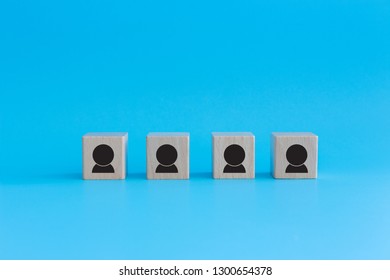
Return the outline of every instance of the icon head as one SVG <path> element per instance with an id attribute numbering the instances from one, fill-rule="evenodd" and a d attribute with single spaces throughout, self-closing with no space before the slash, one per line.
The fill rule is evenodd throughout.
<path id="1" fill-rule="evenodd" d="M 105 144 L 101 144 L 95 148 L 92 155 L 94 160 L 97 165 L 102 166 L 106 166 L 110 164 L 114 158 L 114 153 L 113 149 L 109 146 Z"/>
<path id="2" fill-rule="evenodd" d="M 157 151 L 156 154 L 157 161 L 162 165 L 167 166 L 173 165 L 177 159 L 178 155 L 177 151 L 173 146 L 168 144 L 163 144 L 165 145 L 160 146 Z"/>
<path id="3" fill-rule="evenodd" d="M 286 154 L 287 161 L 292 165 L 295 166 L 299 166 L 304 164 L 307 158 L 307 151 L 303 146 L 298 144 L 293 144 L 295 145 L 290 146 L 287 151 Z"/>
<path id="4" fill-rule="evenodd" d="M 226 162 L 231 166 L 236 166 L 241 165 L 245 158 L 245 153 L 244 149 L 240 146 L 236 144 L 232 144 L 225 149 L 224 156 Z"/>

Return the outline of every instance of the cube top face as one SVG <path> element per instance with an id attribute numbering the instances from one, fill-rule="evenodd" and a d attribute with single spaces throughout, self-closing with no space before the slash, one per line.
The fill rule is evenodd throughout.
<path id="1" fill-rule="evenodd" d="M 279 137 L 317 137 L 314 133 L 308 132 L 274 132 L 273 131 L 272 136 Z"/>
<path id="2" fill-rule="evenodd" d="M 147 136 L 147 179 L 189 179 L 189 133 L 149 133 Z"/>
<path id="3" fill-rule="evenodd" d="M 189 137 L 189 133 L 183 132 L 150 132 L 152 133 L 148 133 L 147 137 Z"/>
<path id="4" fill-rule="evenodd" d="M 233 132 L 224 133 L 218 132 L 220 133 L 212 133 L 213 145 L 213 177 L 216 179 L 251 179 L 255 177 L 255 136 L 251 133 L 247 132 L 231 133 Z"/>
<path id="5" fill-rule="evenodd" d="M 83 155 L 83 179 L 89 180 L 98 179 L 102 180 L 107 179 L 125 179 L 126 175 L 126 163 L 127 143 L 128 133 L 87 133 L 82 137 Z"/>
<path id="6" fill-rule="evenodd" d="M 128 135 L 128 133 L 126 132 L 95 132 L 91 133 L 87 133 L 82 137 L 103 137 L 101 138 L 108 137 L 127 137 Z"/>
<path id="7" fill-rule="evenodd" d="M 272 153 L 272 160 L 271 165 L 274 178 L 289 179 L 304 179 L 317 178 L 318 160 L 318 136 L 312 133 L 272 133 L 271 145 Z"/>

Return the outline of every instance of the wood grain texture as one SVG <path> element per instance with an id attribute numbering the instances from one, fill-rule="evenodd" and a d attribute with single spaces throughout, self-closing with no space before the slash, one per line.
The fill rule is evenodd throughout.
<path id="1" fill-rule="evenodd" d="M 248 132 L 240 132 L 236 133 L 232 132 L 227 133 L 221 132 L 212 133 L 213 151 L 213 175 L 214 179 L 235 179 L 246 178 L 251 179 L 255 178 L 255 138 L 253 134 Z M 227 148 L 233 144 L 241 146 L 245 152 L 245 157 L 241 164 L 234 166 L 228 163 L 225 158 L 224 154 Z M 244 168 L 246 172 L 236 173 L 231 171 L 237 168 Z M 229 172 L 224 168 L 226 168 L 232 167 Z"/>
<path id="2" fill-rule="evenodd" d="M 272 133 L 271 138 L 271 172 L 274 178 L 283 179 L 292 179 L 317 178 L 318 160 L 318 136 L 312 133 Z M 307 172 L 303 173 L 287 173 L 286 170 L 289 165 L 291 165 L 287 159 L 286 152 L 292 145 L 301 145 L 307 150 L 307 158 L 303 164 L 307 169 Z M 297 165 L 302 167 L 302 164 Z"/>
<path id="3" fill-rule="evenodd" d="M 189 133 L 149 133 L 146 138 L 147 160 L 147 179 L 189 179 Z M 156 154 L 158 149 L 164 145 L 171 145 L 176 149 L 177 153 L 177 158 L 174 163 L 167 166 L 158 161 Z M 164 173 L 158 172 L 159 165 L 161 168 L 168 167 L 173 167 L 177 169 L 177 172 L 169 173 Z"/>
<path id="4" fill-rule="evenodd" d="M 83 179 L 87 180 L 96 179 L 102 180 L 107 179 L 107 180 L 118 179 L 125 179 L 126 175 L 127 144 L 128 134 L 126 133 L 89 133 L 82 136 Z M 94 173 L 93 170 L 96 165 L 96 163 L 93 158 L 93 152 L 97 146 L 101 145 L 103 144 L 110 146 L 114 152 L 114 156 L 112 161 L 110 164 L 115 172 L 111 173 Z"/>

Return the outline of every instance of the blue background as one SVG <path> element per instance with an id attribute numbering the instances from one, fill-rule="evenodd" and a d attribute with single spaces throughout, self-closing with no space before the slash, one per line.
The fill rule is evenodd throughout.
<path id="1" fill-rule="evenodd" d="M 334 0 L 224 1 L 28 1 L 2 0 L 0 4 L 0 146 L 0 259 L 390 259 L 390 131 L 390 2 L 378 0 L 338 1 Z M 274 131 L 310 131 L 319 135 L 319 180 L 274 180 L 269 176 L 270 133 Z M 124 181 L 82 181 L 81 176 L 81 138 L 84 133 L 101 131 L 129 131 L 128 178 Z M 153 131 L 182 131 L 191 133 L 191 179 L 187 181 L 146 181 L 145 176 L 145 135 Z M 211 180 L 211 135 L 212 131 L 252 131 L 256 136 L 256 180 Z"/>

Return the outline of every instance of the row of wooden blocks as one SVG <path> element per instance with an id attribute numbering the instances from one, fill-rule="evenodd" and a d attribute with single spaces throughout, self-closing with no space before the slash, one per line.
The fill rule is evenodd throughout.
<path id="1" fill-rule="evenodd" d="M 312 133 L 272 133 L 271 146 L 271 171 L 274 178 L 288 178 L 292 179 L 307 178 L 317 178 L 318 146 L 318 137 Z M 125 179 L 126 175 L 127 142 L 128 133 L 89 133 L 83 136 L 83 179 Z M 147 152 L 147 179 L 189 179 L 189 133 L 149 133 L 146 138 Z M 213 151 L 213 177 L 216 179 L 255 178 L 255 136 L 248 132 L 240 133 L 212 133 Z"/>

